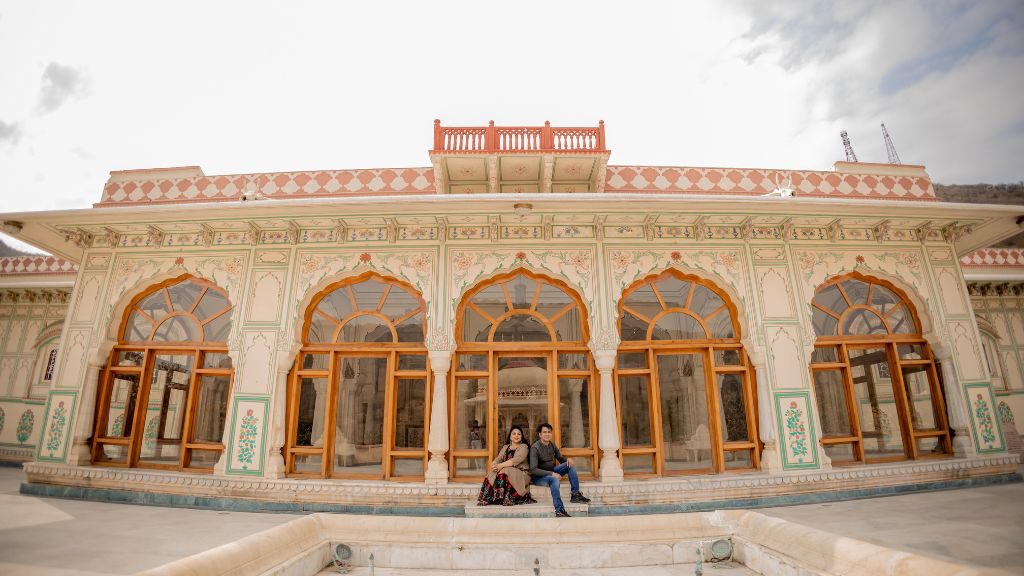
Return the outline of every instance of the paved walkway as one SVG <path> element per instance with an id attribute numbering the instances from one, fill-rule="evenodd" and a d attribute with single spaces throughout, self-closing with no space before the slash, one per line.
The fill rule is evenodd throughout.
<path id="1" fill-rule="evenodd" d="M 127 505 L 29 497 L 17 493 L 25 474 L 18 468 L 0 467 L 0 574 L 47 576 L 129 574 L 209 549 L 294 519 L 295 515 L 226 512 Z M 944 491 L 836 503 L 761 509 L 763 513 L 846 536 L 943 559 L 1024 574 L 1024 483 Z M 665 566 L 642 570 L 646 576 L 685 574 L 680 567 Z M 631 573 L 622 569 L 560 571 L 556 574 L 580 574 L 623 575 Z M 408 572 L 377 570 L 379 575 L 399 576 Z M 729 571 L 715 570 L 715 574 L 750 574 L 745 570 Z"/>

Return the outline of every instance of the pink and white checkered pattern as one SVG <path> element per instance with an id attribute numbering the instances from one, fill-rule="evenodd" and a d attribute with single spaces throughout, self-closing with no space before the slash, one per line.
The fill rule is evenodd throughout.
<path id="1" fill-rule="evenodd" d="M 247 189 L 250 183 L 254 183 L 258 192 L 269 198 L 332 197 L 372 194 L 434 193 L 434 177 L 432 168 L 398 168 L 351 170 L 293 172 L 178 178 L 145 179 L 106 183 L 101 201 L 97 206 L 237 200 Z"/>
<path id="2" fill-rule="evenodd" d="M 855 197 L 881 199 L 937 200 L 930 179 L 920 177 L 849 174 L 827 171 L 789 171 L 758 169 L 624 166 L 607 166 L 606 192 L 662 192 L 671 193 L 688 192 L 709 194 L 760 195 L 768 193 L 787 180 L 799 196 Z"/>
<path id="3" fill-rule="evenodd" d="M 22 256 L 0 257 L 0 275 L 45 274 L 74 274 L 79 270 L 77 265 L 62 258 L 46 255 L 48 256 Z"/>
<path id="4" fill-rule="evenodd" d="M 1024 266 L 1024 249 L 1020 248 L 984 248 L 967 255 L 961 257 L 960 261 L 963 266 Z"/>

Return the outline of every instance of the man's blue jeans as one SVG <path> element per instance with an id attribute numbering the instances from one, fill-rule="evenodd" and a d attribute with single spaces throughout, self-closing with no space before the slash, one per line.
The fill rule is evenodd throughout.
<path id="1" fill-rule="evenodd" d="M 545 476 L 534 476 L 532 479 L 534 485 L 541 486 L 546 486 L 550 489 L 555 510 L 557 511 L 564 510 L 564 505 L 560 495 L 560 476 L 550 475 Z M 562 463 L 554 468 L 554 473 L 560 475 L 567 474 L 569 478 L 572 493 L 576 493 L 580 491 L 578 477 L 575 467 L 569 467 L 567 463 Z"/>

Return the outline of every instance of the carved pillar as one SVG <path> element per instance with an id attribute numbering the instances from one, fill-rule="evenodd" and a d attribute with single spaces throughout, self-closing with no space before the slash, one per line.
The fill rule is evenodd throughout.
<path id="1" fill-rule="evenodd" d="M 975 447 L 971 439 L 971 433 L 970 421 L 964 397 L 963 390 L 954 367 L 952 346 L 944 342 L 939 344 L 932 344 L 932 350 L 935 357 L 940 363 L 942 372 L 943 391 L 945 398 L 949 422 L 949 426 L 955 435 L 953 439 L 953 452 L 955 457 L 970 457 L 976 455 Z"/>
<path id="2" fill-rule="evenodd" d="M 782 468 L 777 432 L 773 415 L 773 399 L 768 379 L 766 359 L 763 350 L 749 345 L 745 346 L 748 358 L 755 370 L 757 385 L 756 393 L 758 397 L 758 431 L 760 439 L 763 444 L 763 450 L 761 454 L 761 468 L 763 472 L 771 474 L 780 473 Z"/>
<path id="3" fill-rule="evenodd" d="M 591 350 L 600 376 L 600 387 L 599 396 L 600 400 L 599 431 L 599 447 L 601 451 L 600 476 L 602 482 L 621 482 L 623 478 L 623 471 L 617 452 L 620 447 L 620 443 L 612 376 L 617 350 L 612 349 Z"/>
<path id="4" fill-rule="evenodd" d="M 432 397 L 428 441 L 427 446 L 430 453 L 425 479 L 426 484 L 438 485 L 447 484 L 449 475 L 448 464 L 446 457 L 449 446 L 447 399 L 448 374 L 453 353 L 449 350 L 431 350 L 429 353 L 431 369 L 433 373 L 433 392 Z"/>
<path id="5" fill-rule="evenodd" d="M 269 478 L 281 478 L 285 477 L 286 468 L 282 450 L 285 440 L 288 370 L 277 369 L 272 396 L 272 425 L 269 431 L 269 436 L 266 440 L 266 462 L 264 477 Z M 287 353 L 283 354 L 279 353 L 277 366 L 290 367 L 290 360 L 294 355 Z M 219 467 L 222 462 L 218 462 Z"/>
<path id="6" fill-rule="evenodd" d="M 583 380 L 573 379 L 569 385 L 570 397 L 570 416 L 568 440 L 567 447 L 578 447 L 583 445 L 584 435 L 581 394 L 583 387 Z"/>
<path id="7" fill-rule="evenodd" d="M 92 456 L 90 442 L 94 429 L 94 418 L 99 376 L 106 364 L 107 357 L 97 350 L 93 350 L 89 357 L 84 381 L 81 389 L 78 416 L 74 430 L 71 448 L 69 452 L 67 463 L 75 466 L 90 465 Z M 58 381 L 55 377 L 53 382 Z"/>

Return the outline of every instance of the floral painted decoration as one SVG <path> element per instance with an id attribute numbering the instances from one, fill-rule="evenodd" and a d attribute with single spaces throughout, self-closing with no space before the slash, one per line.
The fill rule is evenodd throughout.
<path id="1" fill-rule="evenodd" d="M 1012 410 L 1005 401 L 1000 401 L 997 408 L 1001 424 L 1015 424 L 1015 419 Z M 0 411 L 0 429 L 2 429 L 2 411 Z"/>
<path id="2" fill-rule="evenodd" d="M 801 458 L 808 455 L 808 438 L 804 423 L 802 421 L 802 412 L 798 407 L 797 403 L 793 400 L 790 404 L 784 415 L 786 428 L 789 439 L 789 447 L 794 458 Z"/>
<path id="3" fill-rule="evenodd" d="M 56 452 L 60 446 L 64 428 L 67 422 L 67 410 L 65 407 L 64 401 L 60 401 L 54 411 L 51 418 L 47 436 L 46 448 L 52 458 L 54 452 Z"/>
<path id="4" fill-rule="evenodd" d="M 982 442 L 986 443 L 988 448 L 992 448 L 996 442 L 997 438 L 993 426 L 993 419 L 988 404 L 981 394 L 977 394 L 974 404 L 975 417 L 978 423 L 980 429 Z"/>
<path id="5" fill-rule="evenodd" d="M 242 465 L 242 470 L 248 470 L 248 466 L 253 464 L 255 454 L 258 418 L 253 413 L 253 409 L 248 409 L 241 422 L 239 437 L 238 452 L 238 460 Z"/>
<path id="6" fill-rule="evenodd" d="M 30 410 L 26 410 L 20 417 L 16 433 L 16 438 L 20 444 L 24 444 L 30 436 L 34 427 L 34 413 Z"/>

